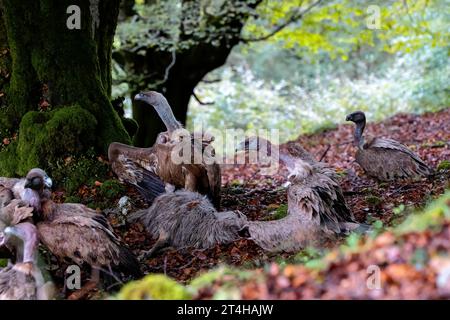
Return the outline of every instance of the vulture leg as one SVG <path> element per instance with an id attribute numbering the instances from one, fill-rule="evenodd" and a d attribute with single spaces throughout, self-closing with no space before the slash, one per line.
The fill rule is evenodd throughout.
<path id="1" fill-rule="evenodd" d="M 196 192 L 197 190 L 197 179 L 195 175 L 189 170 L 185 168 L 183 168 L 183 170 L 185 177 L 185 189 L 192 192 Z"/>

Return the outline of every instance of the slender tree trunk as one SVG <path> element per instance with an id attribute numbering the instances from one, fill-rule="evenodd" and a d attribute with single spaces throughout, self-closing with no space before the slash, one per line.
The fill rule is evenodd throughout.
<path id="1" fill-rule="evenodd" d="M 118 16 L 120 0 L 0 0 L 0 21 L 3 16 L 4 25 L 0 24 L 0 38 L 6 36 L 12 63 L 10 78 L 2 87 L 2 71 L 0 75 L 0 89 L 6 97 L 0 110 L 0 135 L 7 143 L 0 152 L 0 174 L 23 174 L 31 167 L 39 166 L 51 170 L 60 167 L 64 158 L 85 154 L 92 148 L 97 154 L 105 152 L 110 142 L 117 141 L 129 143 L 130 139 L 110 102 L 111 82 L 111 49 Z M 67 12 L 71 4 L 80 7 L 81 29 L 69 29 L 66 22 L 76 11 Z M 2 68 L 2 57 L 0 51 L 0 68 Z M 5 35 L 2 31 L 2 27 L 7 30 Z"/>

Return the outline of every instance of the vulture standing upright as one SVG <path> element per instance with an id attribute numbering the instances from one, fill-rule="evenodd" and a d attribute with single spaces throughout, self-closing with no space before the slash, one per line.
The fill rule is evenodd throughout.
<path id="1" fill-rule="evenodd" d="M 346 121 L 350 121 L 354 122 L 356 126 L 354 134 L 354 141 L 357 148 L 356 157 L 356 161 L 363 169 L 368 176 L 375 178 L 381 181 L 390 181 L 400 179 L 414 179 L 431 175 L 432 171 L 424 161 L 416 154 L 402 144 L 397 141 L 392 139 L 373 137 L 364 138 L 363 133 L 366 123 L 366 119 L 365 114 L 361 111 L 356 111 L 346 116 Z"/>
<path id="2" fill-rule="evenodd" d="M 171 185 L 178 189 L 183 188 L 190 191 L 194 191 L 208 196 L 217 208 L 220 206 L 221 173 L 219 164 L 212 161 L 204 161 L 204 157 L 212 157 L 208 160 L 213 160 L 214 151 L 211 145 L 213 139 L 210 135 L 202 134 L 200 140 L 197 133 L 180 136 L 175 133 L 186 132 L 175 118 L 170 106 L 164 96 L 158 92 L 150 91 L 137 94 L 135 100 L 153 106 L 164 123 L 168 131 L 159 134 L 154 145 L 149 148 L 139 148 L 118 143 L 112 143 L 109 147 L 108 156 L 113 170 L 121 181 L 127 182 L 135 186 L 150 203 L 159 195 L 165 191 L 165 186 Z M 190 151 L 202 156 L 200 163 L 196 163 L 191 160 L 180 164 L 173 159 L 172 152 L 175 148 L 181 146 L 181 142 L 189 144 Z M 153 177 L 158 176 L 159 180 Z"/>
<path id="3" fill-rule="evenodd" d="M 40 198 L 40 211 L 36 211 L 35 218 L 40 241 L 48 248 L 51 253 L 61 260 L 69 259 L 80 265 L 87 264 L 91 266 L 93 273 L 94 281 L 97 281 L 98 271 L 104 271 L 111 273 L 123 272 L 126 275 L 130 275 L 138 278 L 141 274 L 137 260 L 130 250 L 124 246 L 120 240 L 114 233 L 105 216 L 81 204 L 66 203 L 62 204 L 55 203 L 47 197 Z M 36 183 L 29 186 L 35 190 L 40 190 L 43 186 Z"/>

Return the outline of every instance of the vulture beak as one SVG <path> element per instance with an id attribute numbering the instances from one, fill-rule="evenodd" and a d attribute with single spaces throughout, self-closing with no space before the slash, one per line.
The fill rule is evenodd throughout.
<path id="1" fill-rule="evenodd" d="M 347 115 L 346 117 L 346 121 L 351 121 L 351 117 L 352 119 L 351 115 Z"/>
<path id="2" fill-rule="evenodd" d="M 44 184 L 46 188 L 51 189 L 53 184 L 52 181 L 52 179 L 50 177 L 46 176 L 44 178 Z"/>
<path id="3" fill-rule="evenodd" d="M 139 101 L 144 101 L 145 103 L 146 99 L 146 95 L 142 93 L 137 93 L 134 99 L 134 100 Z"/>

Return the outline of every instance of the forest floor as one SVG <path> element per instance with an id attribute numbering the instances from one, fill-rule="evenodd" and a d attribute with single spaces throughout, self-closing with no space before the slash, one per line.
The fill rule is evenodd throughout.
<path id="1" fill-rule="evenodd" d="M 342 124 L 336 128 L 300 137 L 296 140 L 319 159 L 334 166 L 342 178 L 341 184 L 348 204 L 358 221 L 371 224 L 377 236 L 363 238 L 353 235 L 336 243 L 329 243 L 326 248 L 309 248 L 299 253 L 270 255 L 248 240 L 242 240 L 232 244 L 218 246 L 208 250 L 169 250 L 141 263 L 144 273 L 162 273 L 186 285 L 198 275 L 222 265 L 228 266 L 218 270 L 216 276 L 194 294 L 194 298 L 226 297 L 256 299 L 343 298 L 427 298 L 450 297 L 450 259 L 447 255 L 450 249 L 450 223 L 444 221 L 438 230 L 430 230 L 399 233 L 394 229 L 417 209 L 443 194 L 450 185 L 450 170 L 439 170 L 433 179 L 404 183 L 379 183 L 366 177 L 354 160 L 355 149 L 352 143 L 353 124 Z M 278 218 L 286 213 L 286 189 L 282 186 L 285 181 L 284 169 L 276 176 L 261 176 L 256 165 L 229 165 L 223 169 L 222 210 L 239 210 L 253 220 L 268 220 Z M 450 160 L 450 107 L 439 112 L 419 115 L 399 114 L 379 123 L 370 123 L 365 130 L 367 134 L 392 138 L 400 141 L 419 154 L 431 167 L 436 168 L 446 160 Z M 146 234 L 141 224 L 124 225 L 118 215 L 110 214 L 109 218 L 124 240 L 137 255 L 149 250 L 155 241 Z M 366 284 L 369 266 L 376 266 L 381 272 L 382 289 L 369 290 Z M 128 189 L 128 196 L 131 200 L 132 210 L 146 206 L 132 187 Z M 448 273 L 448 279 L 439 279 L 443 267 Z M 230 288 L 225 296 L 222 291 L 224 287 Z M 239 267 L 240 273 L 231 272 L 235 267 Z M 450 200 L 443 204 L 450 206 Z"/>

